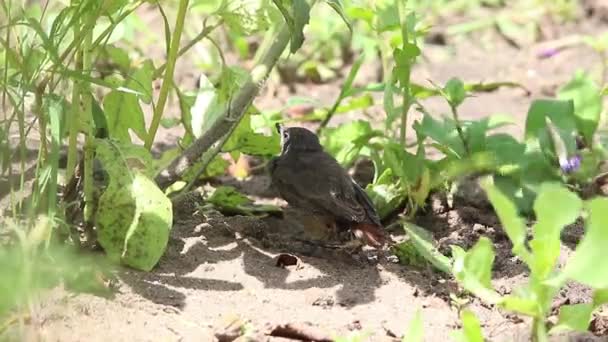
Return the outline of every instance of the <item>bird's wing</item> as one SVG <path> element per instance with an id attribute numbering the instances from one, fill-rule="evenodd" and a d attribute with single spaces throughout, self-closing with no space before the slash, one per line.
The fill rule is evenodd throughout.
<path id="1" fill-rule="evenodd" d="M 345 221 L 358 222 L 364 221 L 368 215 L 365 200 L 357 191 L 351 178 L 335 160 L 324 153 L 316 153 L 298 158 L 297 162 L 285 163 L 280 167 L 275 168 L 273 176 L 276 182 L 280 183 L 281 194 L 289 203 L 305 203 L 312 207 L 317 208 L 330 213 L 336 217 Z"/>

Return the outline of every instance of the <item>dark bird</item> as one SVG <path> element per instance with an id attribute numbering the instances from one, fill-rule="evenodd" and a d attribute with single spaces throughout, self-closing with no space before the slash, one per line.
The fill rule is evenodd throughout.
<path id="1" fill-rule="evenodd" d="M 272 184 L 282 197 L 289 205 L 306 213 L 310 213 L 309 225 L 312 221 L 322 222 L 322 227 L 326 230 L 323 235 L 327 237 L 335 237 L 344 232 L 351 232 L 360 241 L 377 248 L 383 246 L 386 241 L 384 230 L 379 217 L 370 199 L 362 188 L 356 183 L 342 166 L 329 154 L 325 152 L 318 138 L 313 132 L 301 127 L 293 127 L 287 128 L 277 123 L 276 127 L 281 137 L 281 154 L 270 162 L 269 168 Z"/>

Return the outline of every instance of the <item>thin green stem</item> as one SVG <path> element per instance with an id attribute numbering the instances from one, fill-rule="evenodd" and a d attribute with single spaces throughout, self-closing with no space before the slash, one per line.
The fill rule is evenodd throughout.
<path id="1" fill-rule="evenodd" d="M 189 42 L 179 50 L 177 57 L 178 59 L 182 56 L 187 52 L 195 45 L 202 40 L 209 36 L 209 34 L 213 32 L 216 28 L 222 25 L 223 21 L 224 20 L 220 20 L 219 22 L 214 25 L 207 27 L 206 25 L 201 32 Z M 165 63 L 156 69 L 153 75 L 153 79 L 160 77 L 167 67 L 167 63 Z"/>
<path id="2" fill-rule="evenodd" d="M 470 150 L 469 146 L 468 141 L 465 136 L 456 106 L 454 106 L 450 104 L 450 106 L 453 118 L 456 126 L 457 132 L 463 144 L 464 149 L 466 154 L 469 155 L 471 151 Z"/>
<path id="3" fill-rule="evenodd" d="M 84 220 L 87 223 L 91 222 L 94 210 L 93 206 L 93 163 L 95 147 L 92 126 L 88 124 L 88 130 L 85 137 L 84 152 L 84 180 L 83 189 L 85 200 Z M 92 30 L 86 33 L 86 37 L 83 43 L 82 50 L 82 68 L 84 72 L 90 72 L 92 63 L 92 41 L 93 35 Z M 90 89 L 90 84 L 83 82 L 84 91 L 81 95 L 84 108 L 83 109 L 83 114 L 88 117 L 92 117 L 92 95 Z"/>
<path id="4" fill-rule="evenodd" d="M 71 179 L 75 169 L 77 161 L 77 142 L 79 118 L 81 97 L 80 96 L 80 91 L 82 84 L 81 82 L 74 82 L 72 92 L 72 100 L 69 124 L 68 152 L 67 157 L 66 180 Z M 82 57 L 82 53 L 79 53 L 76 65 L 76 71 L 83 72 Z M 79 29 L 80 25 L 74 25 L 74 37 L 78 37 L 80 33 Z"/>
<path id="5" fill-rule="evenodd" d="M 166 103 L 168 98 L 169 92 L 172 86 L 175 66 L 178 56 L 180 42 L 186 15 L 186 11 L 190 0 L 180 0 L 177 15 L 175 28 L 172 35 L 166 69 L 161 87 L 158 101 L 154 109 L 154 113 L 151 124 L 145 143 L 145 148 L 150 150 L 154 141 L 155 136 L 159 126 Z"/>
<path id="6" fill-rule="evenodd" d="M 408 115 L 411 104 L 411 100 L 409 75 L 408 75 L 407 84 L 402 85 L 403 89 L 402 93 L 403 99 L 403 103 L 401 117 L 400 138 L 400 142 L 402 146 L 406 146 L 407 132 L 407 127 Z M 402 42 L 404 49 L 409 42 L 409 39 L 407 23 L 407 14 L 406 9 L 407 1 L 397 1 L 400 20 L 402 38 Z M 410 64 L 410 70 L 413 63 L 413 59 Z"/>

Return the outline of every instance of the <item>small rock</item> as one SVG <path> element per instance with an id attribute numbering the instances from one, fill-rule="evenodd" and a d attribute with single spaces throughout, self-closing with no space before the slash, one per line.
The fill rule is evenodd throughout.
<path id="1" fill-rule="evenodd" d="M 320 306 L 324 308 L 331 307 L 335 304 L 335 302 L 334 298 L 330 296 L 325 296 L 327 297 L 320 297 L 315 300 L 312 304 L 314 306 Z"/>

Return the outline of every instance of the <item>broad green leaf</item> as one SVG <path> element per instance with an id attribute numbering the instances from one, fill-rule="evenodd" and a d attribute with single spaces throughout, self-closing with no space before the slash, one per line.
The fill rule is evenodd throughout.
<path id="1" fill-rule="evenodd" d="M 373 131 L 369 122 L 361 120 L 358 120 L 342 125 L 335 128 L 326 128 L 322 131 L 321 142 L 327 152 L 331 154 L 343 165 L 348 165 L 354 161 L 361 149 L 367 141 L 357 144 L 357 140 L 363 137 L 369 136 Z"/>
<path id="2" fill-rule="evenodd" d="M 477 288 L 480 286 L 486 289 L 491 289 L 491 273 L 495 255 L 491 241 L 485 237 L 481 237 L 473 247 L 465 253 L 464 260 L 458 260 L 454 265 L 454 272 L 457 279 L 463 282 L 463 286 L 472 292 L 477 293 Z"/>
<path id="3" fill-rule="evenodd" d="M 362 20 L 366 22 L 371 26 L 373 20 L 375 16 L 373 9 L 372 9 L 368 7 L 362 7 L 356 6 L 353 4 L 352 6 L 348 6 L 346 11 L 348 14 L 348 16 L 354 19 L 358 19 Z"/>
<path id="4" fill-rule="evenodd" d="M 427 258 L 420 253 L 414 241 L 411 239 L 397 244 L 392 247 L 392 251 L 397 258 L 400 264 L 410 267 L 421 269 L 427 268 L 432 265 L 427 259 Z"/>
<path id="5" fill-rule="evenodd" d="M 294 22 L 295 20 L 293 15 L 288 7 L 290 1 L 282 0 L 273 0 L 273 4 L 274 3 L 281 13 L 293 36 L 295 30 L 295 26 Z"/>
<path id="6" fill-rule="evenodd" d="M 467 157 L 460 159 L 456 159 L 448 157 L 430 164 L 433 172 L 432 178 L 431 189 L 432 189 L 448 182 L 454 181 L 461 177 L 468 175 L 494 171 L 497 167 L 494 153 L 484 151 L 475 153 Z"/>
<path id="7" fill-rule="evenodd" d="M 246 113 L 224 145 L 221 151 L 233 153 L 239 152 L 232 157 L 237 160 L 239 153 L 243 153 L 253 155 L 269 156 L 278 154 L 280 151 L 280 138 L 273 129 L 272 135 L 268 136 L 259 133 L 255 133 L 251 127 L 251 113 Z"/>
<path id="8" fill-rule="evenodd" d="M 240 214 L 244 215 L 265 214 L 271 212 L 276 213 L 282 211 L 279 207 L 271 205 L 255 205 L 251 199 L 237 191 L 234 187 L 228 186 L 222 186 L 217 188 L 207 200 L 208 202 L 212 204 L 225 214 Z"/>
<path id="9" fill-rule="evenodd" d="M 449 274 L 451 270 L 451 260 L 439 252 L 433 242 L 432 237 L 429 233 L 422 228 L 411 223 L 403 221 L 402 223 L 404 228 L 410 239 L 420 255 L 421 255 L 435 267 L 442 272 Z"/>
<path id="10" fill-rule="evenodd" d="M 190 109 L 191 124 L 190 124 L 195 138 L 201 137 L 215 122 L 222 115 L 222 107 L 219 102 L 217 91 L 209 79 L 202 73 L 199 80 L 199 87 L 194 104 Z"/>
<path id="11" fill-rule="evenodd" d="M 375 20 L 374 24 L 377 32 L 380 33 L 392 30 L 400 27 L 399 12 L 395 2 L 388 2 L 385 1 L 381 2 L 377 2 L 375 10 Z"/>
<path id="12" fill-rule="evenodd" d="M 578 130 L 581 132 L 586 141 L 591 142 L 594 134 L 598 126 L 603 103 L 600 93 L 600 89 L 591 77 L 585 71 L 578 71 L 572 80 L 558 90 L 557 98 L 564 100 L 574 100 L 574 113 Z"/>
<path id="13" fill-rule="evenodd" d="M 402 339 L 402 342 L 423 342 L 424 340 L 423 325 L 423 321 L 422 314 L 421 310 L 417 310 L 414 316 L 410 322 L 409 321 L 408 327 L 405 334 Z"/>
<path id="14" fill-rule="evenodd" d="M 110 16 L 112 15 L 121 9 L 129 3 L 129 1 L 127 0 L 106 0 L 102 2 L 102 11 L 106 16 Z"/>
<path id="15" fill-rule="evenodd" d="M 576 249 L 574 254 L 568 261 L 563 272 L 564 276 L 596 289 L 604 289 L 608 288 L 608 267 L 598 267 L 598 262 L 608 259 L 608 228 L 608 214 L 608 198 L 596 198 L 585 203 L 585 207 L 589 214 L 586 224 L 586 232 Z"/>
<path id="16" fill-rule="evenodd" d="M 376 183 L 370 184 L 365 189 L 380 217 L 382 219 L 393 212 L 405 199 L 406 195 L 399 183 L 393 178 L 391 169 L 386 169 L 378 179 Z"/>
<path id="17" fill-rule="evenodd" d="M 327 4 L 333 8 L 336 13 L 340 16 L 351 32 L 353 31 L 352 25 L 348 19 L 344 11 L 344 8 L 341 0 L 325 0 Z"/>
<path id="18" fill-rule="evenodd" d="M 105 45 L 101 51 L 102 56 L 108 59 L 109 62 L 118 66 L 125 73 L 129 71 L 131 64 L 130 58 L 128 52 L 121 48 L 111 45 Z"/>
<path id="19" fill-rule="evenodd" d="M 514 203 L 510 201 L 508 197 L 503 194 L 495 185 L 489 182 L 484 182 L 483 187 L 504 229 L 513 245 L 512 252 L 527 263 L 530 264 L 531 260 L 531 256 L 525 245 L 526 239 L 526 225 L 524 220 L 519 215 L 517 208 Z"/>
<path id="20" fill-rule="evenodd" d="M 471 251 L 466 252 L 460 247 L 455 245 L 451 245 L 453 260 L 452 272 L 454 276 L 464 288 L 483 300 L 493 304 L 498 303 L 501 299 L 500 295 L 490 287 L 487 286 L 487 274 L 491 273 L 491 269 L 494 258 L 494 253 L 491 245 L 487 246 L 488 242 L 483 242 L 482 239 L 488 240 L 483 236 L 474 247 Z M 490 259 L 483 260 L 486 257 Z"/>
<path id="21" fill-rule="evenodd" d="M 147 59 L 138 69 L 134 71 L 126 85 L 127 87 L 136 91 L 139 93 L 139 97 L 145 104 L 150 104 L 152 100 L 152 90 L 153 74 L 155 69 L 153 64 L 151 60 Z"/>
<path id="22" fill-rule="evenodd" d="M 598 308 L 600 306 L 608 303 L 608 288 L 606 289 L 597 289 L 594 291 L 593 298 L 593 304 L 594 308 Z"/>
<path id="23" fill-rule="evenodd" d="M 521 295 L 508 295 L 503 297 L 500 301 L 500 306 L 506 310 L 522 314 L 533 317 L 537 317 L 541 315 L 540 312 L 538 300 L 535 298 L 531 298 L 525 297 Z"/>
<path id="24" fill-rule="evenodd" d="M 445 148 L 442 150 L 446 155 L 451 157 L 460 158 L 465 155 L 465 152 L 463 144 L 457 132 L 454 122 L 450 119 L 445 118 L 441 121 L 437 120 L 430 115 L 424 114 L 422 121 L 414 124 L 414 128 L 418 134 L 425 137 L 429 137 Z"/>
<path id="25" fill-rule="evenodd" d="M 223 186 L 216 188 L 212 195 L 208 198 L 208 202 L 216 205 L 222 207 L 232 207 L 244 204 L 248 204 L 252 202 L 248 197 L 244 195 L 237 191 L 234 187 L 228 186 Z"/>
<path id="26" fill-rule="evenodd" d="M 574 222 L 578 217 L 582 208 L 582 202 L 576 195 L 557 183 L 544 183 L 541 187 L 537 198 L 534 204 L 534 210 L 536 215 L 537 221 L 533 228 L 534 236 L 530 244 L 533 254 L 533 263 L 531 267 L 532 274 L 540 279 L 544 279 L 552 272 L 554 268 L 560 253 L 560 235 L 561 231 L 565 226 Z"/>
<path id="27" fill-rule="evenodd" d="M 230 165 L 229 161 L 225 160 L 222 156 L 218 154 L 210 161 L 206 168 L 206 169 L 200 177 L 205 178 L 217 176 L 225 174 L 226 170 Z M 202 165 L 202 161 L 199 160 L 183 174 L 181 178 L 185 181 L 189 182 L 193 181 L 193 178 L 196 177 L 199 170 Z"/>
<path id="28" fill-rule="evenodd" d="M 451 336 L 460 342 L 484 342 L 484 339 L 480 323 L 474 313 L 467 309 L 466 309 L 461 312 L 461 317 L 463 329 L 455 332 Z"/>
<path id="29" fill-rule="evenodd" d="M 110 259 L 140 270 L 149 271 L 154 267 L 164 253 L 168 240 L 173 218 L 172 203 L 156 185 L 153 180 L 140 170 L 145 170 L 145 165 L 140 165 L 142 160 L 132 159 L 125 159 L 121 150 L 115 145 L 106 139 L 97 141 L 97 155 L 109 176 L 109 184 L 100 198 L 96 218 L 96 225 L 98 229 L 98 240 Z M 138 161 L 136 167 L 131 166 L 134 160 Z"/>
<path id="30" fill-rule="evenodd" d="M 570 100 L 535 100 L 531 105 L 527 114 L 525 129 L 525 138 L 528 144 L 538 142 L 540 150 L 545 153 L 554 154 L 549 151 L 554 151 L 552 140 L 547 129 L 546 117 L 549 117 L 557 129 L 562 141 L 564 142 L 568 154 L 573 153 L 576 149 L 576 142 L 573 133 L 576 132 L 576 123 L 574 115 L 574 103 Z"/>
<path id="31" fill-rule="evenodd" d="M 516 164 L 522 158 L 525 151 L 525 145 L 518 141 L 512 136 L 508 134 L 495 134 L 485 138 L 485 149 L 494 153 L 496 160 L 498 164 Z"/>
<path id="32" fill-rule="evenodd" d="M 139 103 L 137 95 L 114 90 L 105 96 L 103 103 L 104 110 L 107 120 L 109 136 L 123 142 L 131 142 L 129 132 L 130 128 L 140 139 L 144 140 L 147 136 L 144 120 L 144 115 Z"/>
<path id="33" fill-rule="evenodd" d="M 558 321 L 556 325 L 552 327 L 549 333 L 552 334 L 564 331 L 569 331 L 573 330 L 575 331 L 584 332 L 588 330 L 593 310 L 593 305 L 588 303 L 580 303 L 582 304 L 565 305 L 561 306 L 559 312 Z"/>
<path id="34" fill-rule="evenodd" d="M 447 100 L 452 106 L 457 107 L 465 100 L 466 96 L 466 92 L 464 87 L 464 83 L 459 79 L 455 78 L 451 78 L 446 84 L 443 90 L 447 96 Z"/>
<path id="35" fill-rule="evenodd" d="M 421 158 L 406 151 L 400 144 L 389 142 L 384 147 L 384 158 L 386 165 L 392 169 L 394 174 L 400 178 L 403 186 L 407 188 L 415 186 L 418 182 L 423 171 L 424 162 Z"/>
<path id="36" fill-rule="evenodd" d="M 292 0 L 292 5 L 294 22 L 292 34 L 291 39 L 290 50 L 292 54 L 299 50 L 303 43 L 305 38 L 303 32 L 305 26 L 309 23 L 310 15 L 310 6 L 306 0 Z"/>

